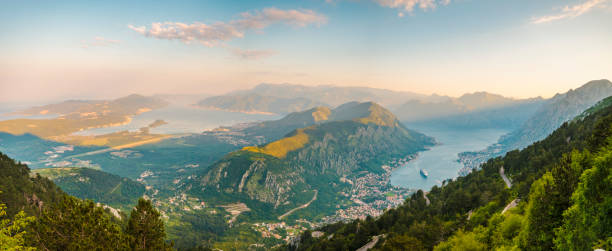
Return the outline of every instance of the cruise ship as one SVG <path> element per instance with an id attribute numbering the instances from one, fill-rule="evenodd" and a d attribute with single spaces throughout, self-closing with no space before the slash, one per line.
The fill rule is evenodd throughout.
<path id="1" fill-rule="evenodd" d="M 426 170 L 422 169 L 420 169 L 420 173 L 422 177 L 423 176 L 425 178 L 429 177 L 428 176 L 428 172 Z"/>

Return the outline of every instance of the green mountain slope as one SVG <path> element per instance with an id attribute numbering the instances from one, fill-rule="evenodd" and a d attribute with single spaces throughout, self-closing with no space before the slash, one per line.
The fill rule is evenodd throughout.
<path id="1" fill-rule="evenodd" d="M 66 194 L 50 180 L 37 174 L 31 173 L 28 167 L 0 153 L 0 249 L 5 250 L 171 250 L 171 246 L 164 241 L 166 236 L 163 222 L 158 211 L 153 208 L 150 201 L 140 200 L 130 215 L 125 227 L 103 207 L 88 200 L 81 200 Z"/>
<path id="2" fill-rule="evenodd" d="M 371 218 L 345 223 L 338 223 L 322 227 L 316 235 L 309 231 L 283 249 L 292 250 L 355 250 L 371 242 L 372 250 L 546 250 L 554 249 L 565 250 L 591 250 L 596 247 L 610 249 L 612 244 L 611 212 L 612 190 L 612 106 L 601 105 L 582 118 L 564 124 L 545 139 L 520 150 L 509 151 L 505 156 L 491 159 L 482 165 L 481 169 L 452 181 L 445 181 L 441 187 L 435 187 L 426 195 L 420 190 L 398 208 L 390 210 L 376 219 Z"/>
<path id="3" fill-rule="evenodd" d="M 30 176 L 30 169 L 25 165 L 17 162 L 0 152 L 0 192 L 0 202 L 7 205 L 7 214 L 11 216 L 22 210 L 31 215 L 37 215 L 44 206 L 58 202 L 64 194 L 53 182 L 46 178 L 35 175 Z"/>
<path id="4" fill-rule="evenodd" d="M 290 209 L 308 202 L 316 192 L 319 196 L 312 206 L 319 210 L 316 214 L 323 214 L 333 212 L 338 193 L 348 186 L 339 181 L 341 177 L 350 177 L 362 171 L 377 173 L 385 172 L 380 166 L 392 158 L 404 157 L 422 150 L 434 143 L 432 139 L 424 135 L 404 128 L 390 112 L 374 103 L 349 103 L 332 110 L 326 122 L 295 130 L 281 139 L 261 146 L 246 147 L 228 155 L 214 165 L 191 184 L 190 192 L 198 197 L 209 198 L 219 204 L 240 201 L 257 204 L 258 208 L 266 208 L 266 217 L 272 219 Z"/>
<path id="5" fill-rule="evenodd" d="M 123 211 L 129 211 L 132 205 L 136 204 L 139 198 L 143 196 L 145 192 L 145 185 L 122 177 L 101 171 L 88 168 L 46 168 L 42 169 L 35 169 L 33 172 L 50 179 L 64 191 L 69 194 L 82 199 L 87 199 L 121 209 Z"/>

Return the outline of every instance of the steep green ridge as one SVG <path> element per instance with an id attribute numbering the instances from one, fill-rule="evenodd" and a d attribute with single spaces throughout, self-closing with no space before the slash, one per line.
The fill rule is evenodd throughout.
<path id="1" fill-rule="evenodd" d="M 395 157 L 402 157 L 424 150 L 426 146 L 432 145 L 434 140 L 424 135 L 404 128 L 391 113 L 373 102 L 349 103 L 333 110 L 327 122 L 299 129 L 289 134 L 285 138 L 257 147 L 250 147 L 229 154 L 198 177 L 194 183 L 189 185 L 191 193 L 198 197 L 211 199 L 215 204 L 246 200 L 247 205 L 252 202 L 256 208 L 266 208 L 266 218 L 272 219 L 290 209 L 305 203 L 312 198 L 314 191 L 318 191 L 318 199 L 313 203 L 313 207 L 319 210 L 316 215 L 323 215 L 333 210 L 338 192 L 346 188 L 344 183 L 338 182 L 341 177 L 355 175 L 361 171 L 379 173 L 383 172 L 381 166 L 385 161 Z M 290 149 L 278 149 L 288 147 Z"/>
<path id="2" fill-rule="evenodd" d="M 145 185 L 122 177 L 101 171 L 88 168 L 72 168 L 55 168 L 35 169 L 33 172 L 50 179 L 64 191 L 69 194 L 82 199 L 87 199 L 102 203 L 125 211 L 129 211 L 132 205 L 136 204 L 139 198 L 143 196 L 145 192 Z"/>
<path id="3" fill-rule="evenodd" d="M 158 211 L 153 208 L 150 201 L 140 200 L 126 221 L 126 227 L 103 208 L 88 200 L 84 201 L 67 195 L 50 180 L 39 175 L 30 173 L 29 168 L 0 153 L 0 248 L 6 250 L 171 250 L 171 246 L 166 243 L 164 224 Z"/>
<path id="4" fill-rule="evenodd" d="M 53 182 L 46 178 L 36 175 L 30 176 L 30 169 L 25 165 L 17 162 L 0 152 L 0 192 L 0 202 L 7 205 L 7 215 L 12 216 L 21 210 L 31 215 L 38 214 L 44 206 L 58 202 L 64 194 Z"/>
<path id="5" fill-rule="evenodd" d="M 548 250 L 591 250 L 597 247 L 607 249 L 612 247 L 612 142 L 612 106 L 600 105 L 583 118 L 564 124 L 545 139 L 520 150 L 509 151 L 505 156 L 490 159 L 478 170 L 452 181 L 445 181 L 441 187 L 435 187 L 425 196 L 422 191 L 417 192 L 399 208 L 390 210 L 376 219 L 357 220 L 349 223 L 339 223 L 322 227 L 320 237 L 313 237 L 312 231 L 307 231 L 291 245 L 283 248 L 290 250 L 355 250 L 376 239 L 373 250 Z M 506 175 L 512 184 L 509 189 L 499 173 Z"/>

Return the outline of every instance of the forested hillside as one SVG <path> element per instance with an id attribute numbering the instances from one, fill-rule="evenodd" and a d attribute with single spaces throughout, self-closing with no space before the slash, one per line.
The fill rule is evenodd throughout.
<path id="1" fill-rule="evenodd" d="M 144 195 L 146 186 L 128 178 L 122 177 L 101 171 L 88 168 L 45 168 L 43 169 L 35 169 L 33 172 L 42 176 L 50 179 L 64 191 L 69 194 L 82 199 L 88 199 L 108 205 L 129 212 L 131 206 L 137 203 L 138 199 Z"/>
<path id="2" fill-rule="evenodd" d="M 166 241 L 165 227 L 160 214 L 152 205 L 150 201 L 140 199 L 128 218 L 117 218 L 113 216 L 102 207 L 89 200 L 81 200 L 65 194 L 52 181 L 37 174 L 31 174 L 27 166 L 16 162 L 0 152 L 0 250 L 169 250 L 173 247 Z"/>
<path id="3" fill-rule="evenodd" d="M 608 250 L 612 247 L 612 106 L 600 105 L 578 119 L 564 124 L 545 139 L 522 150 L 511 151 L 503 157 L 490 159 L 478 170 L 452 181 L 445 181 L 441 187 L 434 187 L 429 193 L 417 192 L 400 207 L 388 211 L 380 217 L 330 225 L 321 228 L 319 235 L 307 230 L 297 241 L 283 248 L 289 250 L 355 250 L 369 243 L 376 250 L 513 250 L 518 248 L 524 250 L 587 250 L 600 247 Z M 609 104 L 612 98 L 603 102 Z M 503 180 L 507 175 L 507 183 Z"/>

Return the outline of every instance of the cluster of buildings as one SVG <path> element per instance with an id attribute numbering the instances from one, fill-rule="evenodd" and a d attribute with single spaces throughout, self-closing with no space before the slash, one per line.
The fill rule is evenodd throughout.
<path id="1" fill-rule="evenodd" d="M 404 158 L 392 160 L 389 164 L 381 167 L 385 172 L 381 174 L 369 173 L 350 180 L 343 176 L 340 181 L 352 185 L 350 191 L 346 192 L 341 192 L 340 194 L 347 197 L 353 202 L 350 206 L 336 210 L 335 215 L 324 217 L 321 223 L 326 224 L 341 221 L 349 221 L 355 219 L 364 219 L 368 216 L 376 217 L 380 215 L 387 209 L 394 208 L 402 204 L 406 198 L 411 194 L 411 190 L 399 187 L 392 186 L 390 183 L 390 177 L 393 170 L 406 164 L 406 163 L 417 156 L 411 155 Z"/>
<path id="2" fill-rule="evenodd" d="M 256 223 L 252 225 L 255 230 L 261 233 L 262 238 L 270 238 L 281 239 L 286 241 L 290 241 L 293 238 L 297 237 L 303 231 L 307 230 L 307 228 L 301 225 L 288 225 L 284 222 L 280 222 L 276 223 Z"/>
<path id="3" fill-rule="evenodd" d="M 245 129 L 256 125 L 256 123 L 239 123 L 241 124 L 234 125 L 230 127 L 219 127 L 212 130 L 206 131 L 201 134 L 211 136 L 219 140 L 236 146 L 257 145 L 261 144 L 265 142 L 264 136 L 258 136 L 250 137 L 245 133 Z"/>

